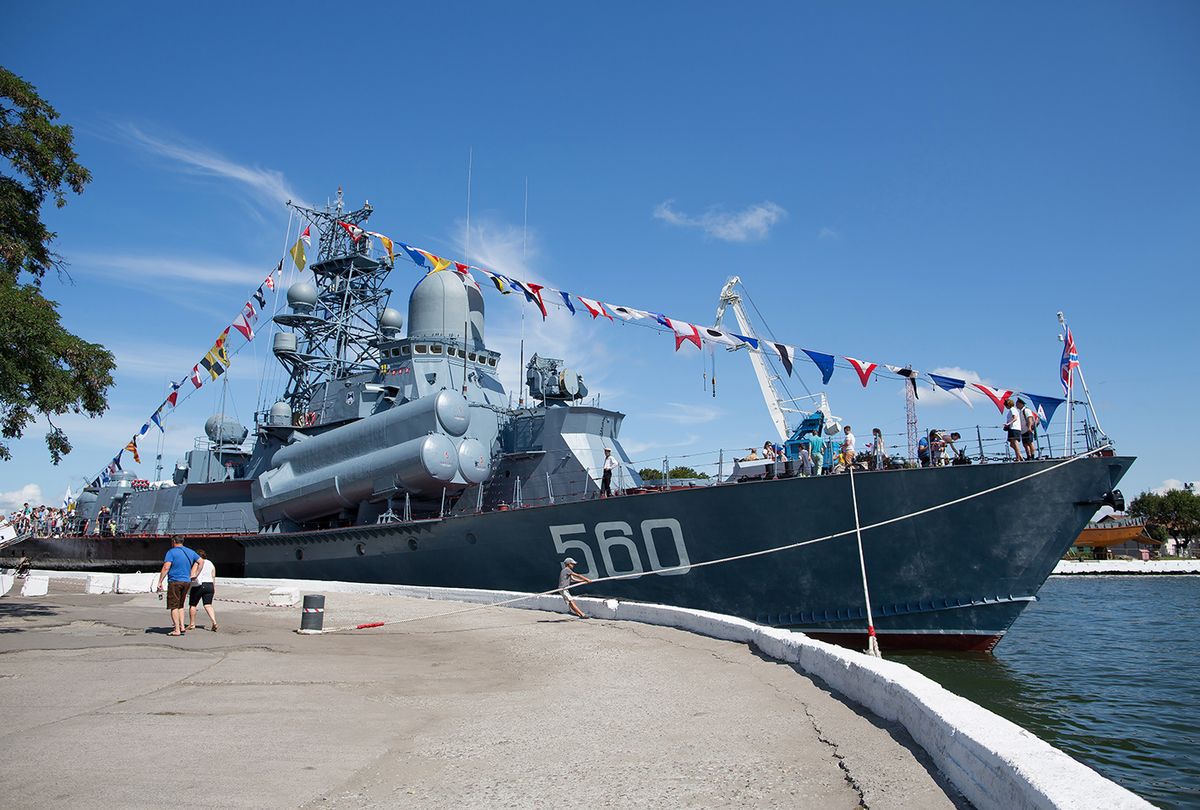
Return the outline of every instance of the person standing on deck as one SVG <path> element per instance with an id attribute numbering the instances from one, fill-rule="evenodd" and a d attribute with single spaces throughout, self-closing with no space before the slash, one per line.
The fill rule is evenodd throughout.
<path id="1" fill-rule="evenodd" d="M 821 476 L 824 459 L 824 440 L 817 431 L 809 435 L 808 440 L 809 448 L 813 463 L 815 476 Z"/>
<path id="2" fill-rule="evenodd" d="M 587 618 L 572 598 L 569 592 L 570 586 L 576 583 L 590 583 L 591 580 L 573 570 L 577 562 L 572 558 L 568 557 L 563 562 L 563 567 L 560 572 L 558 591 L 563 598 L 572 614 L 581 619 Z"/>
<path id="3" fill-rule="evenodd" d="M 617 465 L 616 460 L 612 457 L 610 448 L 604 448 L 605 455 L 602 470 L 601 498 L 612 497 L 611 483 L 613 472 Z"/>
<path id="4" fill-rule="evenodd" d="M 1015 455 L 1015 461 L 1022 461 L 1022 455 L 1019 443 L 1021 439 L 1021 416 L 1012 399 L 1006 399 L 1004 403 L 1005 413 L 1004 429 L 1006 430 L 1008 443 Z"/>
<path id="5" fill-rule="evenodd" d="M 1018 398 L 1015 403 L 1020 416 L 1021 437 L 1027 460 L 1033 460 L 1036 454 L 1035 447 L 1038 418 L 1022 399 Z"/>
<path id="6" fill-rule="evenodd" d="M 842 452 L 843 462 L 846 467 L 851 466 L 854 462 L 856 451 L 856 438 L 851 429 L 851 426 L 847 425 L 844 428 L 844 437 L 842 445 Z"/>

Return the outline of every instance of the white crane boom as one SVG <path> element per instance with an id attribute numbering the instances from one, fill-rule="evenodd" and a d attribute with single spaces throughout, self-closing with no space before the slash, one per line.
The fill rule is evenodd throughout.
<path id="1" fill-rule="evenodd" d="M 781 399 L 773 384 L 769 368 L 760 351 L 750 351 L 749 356 L 771 417 L 782 442 L 789 438 L 790 433 L 781 404 Z M 716 317 L 715 328 L 719 329 L 727 307 L 732 307 L 736 319 L 739 325 L 740 333 L 748 337 L 757 338 L 742 305 L 740 296 L 734 289 L 740 282 L 740 277 L 735 277 L 729 279 L 721 291 Z"/>

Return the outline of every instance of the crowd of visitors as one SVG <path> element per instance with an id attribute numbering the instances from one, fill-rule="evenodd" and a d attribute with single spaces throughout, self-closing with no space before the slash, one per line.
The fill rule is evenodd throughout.
<path id="1" fill-rule="evenodd" d="M 74 516 L 73 509 L 54 507 L 44 505 L 32 506 L 26 501 L 20 509 L 15 510 L 8 515 L 8 521 L 16 530 L 19 535 L 30 533 L 40 536 L 59 537 L 69 532 L 73 526 Z"/>

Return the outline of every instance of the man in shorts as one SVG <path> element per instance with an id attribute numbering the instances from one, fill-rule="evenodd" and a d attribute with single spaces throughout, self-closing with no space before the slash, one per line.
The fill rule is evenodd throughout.
<path id="1" fill-rule="evenodd" d="M 170 612 L 174 627 L 171 636 L 182 636 L 185 632 L 185 613 L 187 597 L 190 585 L 192 565 L 200 558 L 195 552 L 183 546 L 183 538 L 177 536 L 172 539 L 172 546 L 165 555 L 164 562 L 156 584 L 156 591 L 161 591 L 164 577 L 168 580 L 167 599 L 167 606 Z"/>
<path id="2" fill-rule="evenodd" d="M 572 598 L 569 592 L 569 587 L 576 583 L 590 583 L 591 580 L 573 570 L 577 562 L 572 558 L 568 557 L 563 562 L 563 567 L 559 575 L 558 592 L 563 598 L 572 614 L 581 619 L 587 618 Z"/>
<path id="3" fill-rule="evenodd" d="M 1021 397 L 1015 402 L 1020 416 L 1021 438 L 1027 460 L 1033 460 L 1035 456 L 1036 429 L 1038 422 L 1038 418 Z"/>

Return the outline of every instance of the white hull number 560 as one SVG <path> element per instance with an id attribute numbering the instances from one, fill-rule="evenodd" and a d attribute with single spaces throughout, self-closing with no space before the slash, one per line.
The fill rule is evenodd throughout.
<path id="1" fill-rule="evenodd" d="M 586 564 L 586 570 L 575 569 L 581 574 L 595 578 L 599 577 L 655 573 L 662 575 L 681 575 L 690 572 L 690 561 L 679 522 L 675 518 L 646 519 L 640 523 L 640 545 L 635 541 L 632 527 L 624 521 L 609 521 L 596 524 L 593 533 L 604 567 L 597 567 L 592 545 L 585 539 L 566 539 L 572 535 L 588 535 L 585 524 L 568 524 L 549 527 L 558 554 L 581 556 Z M 666 558 L 660 557 L 658 543 L 664 543 L 667 550 L 674 546 L 674 553 L 666 551 Z"/>

